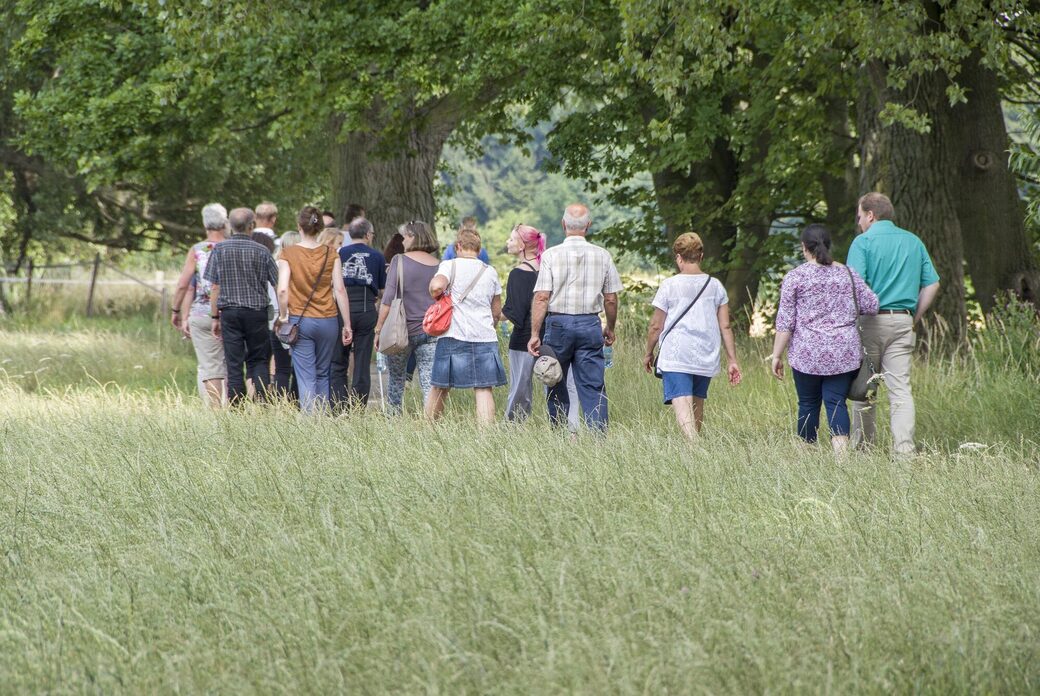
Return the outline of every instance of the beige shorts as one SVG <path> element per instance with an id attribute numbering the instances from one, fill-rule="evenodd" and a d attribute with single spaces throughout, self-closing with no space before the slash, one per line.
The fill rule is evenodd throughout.
<path id="1" fill-rule="evenodd" d="M 212 334 L 212 321 L 207 315 L 191 315 L 189 319 L 191 337 L 198 361 L 198 378 L 203 381 L 215 379 L 224 379 L 226 375 L 226 366 L 222 340 Z"/>

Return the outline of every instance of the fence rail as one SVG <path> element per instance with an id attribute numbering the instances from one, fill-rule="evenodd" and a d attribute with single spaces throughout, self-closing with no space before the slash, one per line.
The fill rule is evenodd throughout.
<path id="1" fill-rule="evenodd" d="M 4 275 L 0 277 L 0 285 L 25 285 L 24 305 L 30 306 L 33 285 L 54 285 L 87 286 L 86 313 L 88 317 L 94 316 L 94 299 L 97 286 L 140 286 L 160 296 L 160 316 L 164 317 L 169 311 L 169 291 L 168 287 L 172 282 L 163 281 L 149 282 L 135 276 L 101 259 L 100 254 L 96 254 L 92 261 L 36 265 L 31 258 L 25 266 L 26 273 L 25 277 L 13 275 L 16 267 L 7 265 L 3 269 Z M 49 270 L 90 268 L 90 279 L 54 278 L 43 278 L 36 274 Z M 99 279 L 98 275 L 102 267 L 122 277 L 118 280 Z"/>

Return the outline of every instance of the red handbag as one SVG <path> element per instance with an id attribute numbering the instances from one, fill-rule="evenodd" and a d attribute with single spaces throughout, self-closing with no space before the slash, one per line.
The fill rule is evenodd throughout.
<path id="1" fill-rule="evenodd" d="M 423 331 L 429 335 L 434 336 L 440 336 L 447 332 L 451 325 L 453 310 L 453 303 L 450 295 L 446 291 L 426 310 L 423 320 Z"/>
<path id="2" fill-rule="evenodd" d="M 453 285 L 455 273 L 455 263 L 453 259 L 451 275 L 448 285 L 442 295 L 426 310 L 423 320 L 423 331 L 431 336 L 440 336 L 448 331 L 452 322 L 454 302 L 449 291 Z M 460 296 L 459 303 L 463 302 L 488 267 L 487 264 L 482 264 L 482 268 L 467 288 Z"/>

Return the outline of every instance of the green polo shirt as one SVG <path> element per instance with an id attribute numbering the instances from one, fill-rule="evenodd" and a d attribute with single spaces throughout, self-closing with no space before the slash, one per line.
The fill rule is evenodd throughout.
<path id="1" fill-rule="evenodd" d="M 857 271 L 867 284 L 878 296 L 880 309 L 905 309 L 915 313 L 920 289 L 938 282 L 939 278 L 923 242 L 915 235 L 894 225 L 890 220 L 875 221 L 865 232 L 854 239 L 847 256 L 847 265 Z"/>

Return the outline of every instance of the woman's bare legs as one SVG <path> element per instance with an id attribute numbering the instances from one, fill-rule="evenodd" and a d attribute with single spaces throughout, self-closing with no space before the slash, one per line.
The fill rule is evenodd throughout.
<path id="1" fill-rule="evenodd" d="M 451 388 L 445 388 L 432 386 L 424 406 L 425 416 L 429 419 L 435 421 L 439 419 L 443 412 L 445 399 Z"/>
<path id="2" fill-rule="evenodd" d="M 219 409 L 222 407 L 224 398 L 224 378 L 217 378 L 204 381 L 203 384 L 206 392 L 207 402 L 210 408 L 215 409 Z"/>
<path id="3" fill-rule="evenodd" d="M 476 388 L 474 392 L 476 404 L 476 412 L 479 425 L 488 425 L 494 423 L 495 419 L 495 406 L 492 388 Z"/>
<path id="4" fill-rule="evenodd" d="M 684 435 L 689 441 L 697 441 L 703 420 L 704 399 L 691 396 L 673 397 L 672 404 L 678 424 Z"/>

